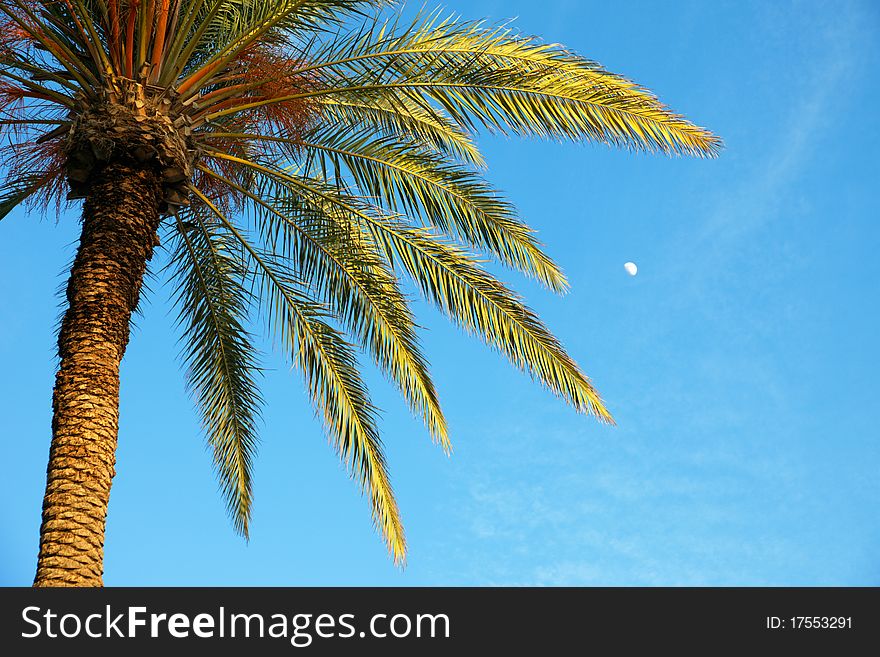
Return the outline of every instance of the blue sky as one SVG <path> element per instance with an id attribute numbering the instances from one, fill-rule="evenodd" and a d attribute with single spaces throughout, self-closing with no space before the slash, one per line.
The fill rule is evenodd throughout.
<path id="1" fill-rule="evenodd" d="M 450 459 L 433 445 L 388 384 L 371 373 L 392 472 L 410 543 L 408 568 L 394 568 L 371 526 L 366 502 L 340 467 L 309 407 L 298 378 L 277 357 L 267 360 L 263 438 L 256 470 L 256 503 L 250 543 L 232 533 L 179 367 L 167 287 L 153 279 L 123 366 L 120 448 L 108 523 L 105 583 L 124 585 L 880 585 L 880 432 L 877 428 L 880 227 L 876 208 L 880 50 L 880 9 L 875 2 L 620 2 L 472 0 L 444 4 L 469 18 L 516 19 L 518 29 L 561 43 L 655 90 L 669 105 L 724 137 L 726 149 L 717 161 L 663 158 L 588 146 L 484 137 L 491 180 L 507 192 L 569 275 L 573 291 L 562 299 L 506 272 L 599 386 L 620 426 L 611 429 L 577 414 L 426 306 L 418 304 L 425 344 L 450 422 L 455 451 Z M 17 212 L 0 223 L 0 393 L 5 470 L 0 480 L 0 585 L 26 585 L 32 582 L 49 438 L 58 294 L 77 239 L 76 214 L 64 215 L 59 224 Z M 638 262 L 639 276 L 627 277 L 623 262 Z"/>

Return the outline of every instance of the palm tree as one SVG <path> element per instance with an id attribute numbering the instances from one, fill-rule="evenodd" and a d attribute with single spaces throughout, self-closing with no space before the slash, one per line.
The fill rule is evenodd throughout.
<path id="1" fill-rule="evenodd" d="M 7 175 L 0 191 L 0 220 L 22 202 L 43 209 L 82 199 L 82 232 L 66 288 L 68 305 L 57 337 L 60 360 L 54 391 L 52 435 L 35 586 L 101 585 L 104 533 L 118 434 L 119 370 L 147 266 L 160 239 L 168 252 L 189 388 L 198 406 L 234 528 L 246 537 L 252 502 L 251 472 L 261 403 L 253 327 L 267 328 L 295 365 L 336 449 L 370 500 L 373 519 L 396 563 L 405 558 L 405 538 L 382 451 L 374 410 L 356 360 L 361 350 L 388 376 L 443 449 L 450 450 L 446 426 L 404 290 L 404 279 L 464 329 L 478 336 L 579 411 L 613 422 L 593 385 L 533 311 L 479 264 L 485 255 L 562 293 L 567 280 L 511 206 L 482 176 L 484 162 L 472 138 L 477 130 L 610 144 L 665 153 L 713 156 L 721 145 L 716 137 L 668 110 L 648 91 L 564 49 L 499 27 L 429 13 L 405 24 L 373 0 L 5 0 L 0 6 L 0 124 Z"/>

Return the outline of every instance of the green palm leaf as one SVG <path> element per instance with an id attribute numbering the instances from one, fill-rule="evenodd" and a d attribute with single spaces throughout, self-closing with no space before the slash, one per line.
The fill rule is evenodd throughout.
<path id="1" fill-rule="evenodd" d="M 205 196 L 193 191 L 239 241 L 250 264 L 250 269 L 260 282 L 263 313 L 274 334 L 282 341 L 292 361 L 302 373 L 313 403 L 324 419 L 324 424 L 337 451 L 371 501 L 373 519 L 384 538 L 396 564 L 404 562 L 406 550 L 406 543 L 397 505 L 390 483 L 376 423 L 376 410 L 370 401 L 367 389 L 358 372 L 356 354 L 340 333 L 325 321 L 331 314 L 309 298 L 299 289 L 301 285 L 272 254 L 260 253 Z"/>
<path id="2" fill-rule="evenodd" d="M 252 465 L 257 445 L 257 426 L 261 397 L 256 377 L 258 371 L 257 360 L 250 336 L 244 327 L 252 298 L 242 286 L 243 277 L 242 264 L 228 235 L 203 216 L 193 215 L 188 222 L 177 218 L 173 245 L 175 277 L 177 281 L 178 320 L 182 330 L 183 355 L 188 382 L 200 409 L 205 432 L 212 450 L 221 488 L 236 529 L 247 537 L 252 503 Z"/>
<path id="3" fill-rule="evenodd" d="M 473 172 L 463 167 L 448 163 L 418 145 L 391 138 L 380 138 L 368 133 L 348 134 L 336 127 L 296 140 L 255 134 L 215 133 L 216 137 L 285 144 L 298 149 L 307 163 L 316 158 L 324 175 L 350 177 L 358 189 L 392 211 L 402 211 L 459 238 L 475 248 L 485 250 L 503 262 L 535 278 L 557 292 L 566 291 L 567 283 L 560 269 L 543 251 L 532 230 L 516 217 L 514 208 Z"/>
<path id="4" fill-rule="evenodd" d="M 217 154 L 221 158 L 232 159 L 285 186 L 296 196 L 334 207 L 340 215 L 360 224 L 371 234 L 390 262 L 400 265 L 414 280 L 426 296 L 434 302 L 452 319 L 507 355 L 516 365 L 526 370 L 580 411 L 591 413 L 603 421 L 613 424 L 613 419 L 593 386 L 535 314 L 504 286 L 486 272 L 465 252 L 441 240 L 432 231 L 407 226 L 395 218 L 389 218 L 355 198 L 347 196 L 320 181 L 229 156 Z"/>
<path id="5" fill-rule="evenodd" d="M 699 128 L 667 109 L 653 95 L 633 83 L 567 51 L 499 28 L 486 28 L 480 23 L 461 23 L 433 18 L 394 35 L 395 26 L 376 23 L 368 30 L 359 30 L 346 39 L 335 40 L 320 54 L 318 63 L 301 68 L 299 73 L 314 73 L 322 80 L 319 89 L 294 95 L 298 98 L 377 98 L 389 103 L 420 100 L 438 106 L 463 127 L 472 130 L 480 126 L 506 133 L 556 138 L 587 139 L 643 149 L 698 155 L 714 155 L 721 142 L 705 129 Z M 282 97 L 241 106 L 245 109 L 290 99 Z M 214 119 L 242 110 L 228 109 L 209 115 Z"/>
<path id="6" fill-rule="evenodd" d="M 323 297 L 324 301 L 373 358 L 377 365 L 395 382 L 415 413 L 423 417 L 431 435 L 449 451 L 450 447 L 446 423 L 435 387 L 418 344 L 413 317 L 393 275 L 385 267 L 384 263 L 364 240 L 353 239 L 352 230 L 338 230 L 337 221 L 328 217 L 324 205 L 293 208 L 290 200 L 280 197 L 275 203 L 268 200 L 279 195 L 264 183 L 260 196 L 245 189 L 236 183 L 205 168 L 211 175 L 250 200 L 255 208 L 264 240 L 271 243 L 272 252 L 280 254 L 295 266 L 297 276 Z"/>
<path id="7" fill-rule="evenodd" d="M 476 167 L 483 167 L 485 162 L 469 134 L 447 116 L 408 97 L 401 97 L 392 102 L 385 98 L 376 97 L 353 100 L 321 97 L 321 110 L 330 125 L 341 124 L 371 132 L 380 137 L 396 138 L 405 144 L 415 140 L 442 156 L 450 156 Z"/>
<path id="8" fill-rule="evenodd" d="M 7 182 L 0 191 L 0 220 L 3 219 L 17 207 L 36 194 L 50 182 L 45 173 L 40 173 L 36 174 L 32 174 L 21 179 Z"/>

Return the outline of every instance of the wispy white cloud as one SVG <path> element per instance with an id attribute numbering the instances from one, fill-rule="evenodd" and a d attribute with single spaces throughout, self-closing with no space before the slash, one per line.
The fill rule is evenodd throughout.
<path id="1" fill-rule="evenodd" d="M 720 193 L 714 203 L 714 209 L 701 219 L 702 228 L 694 233 L 692 225 L 675 239 L 688 254 L 687 259 L 677 258 L 680 267 L 703 272 L 722 271 L 724 263 L 767 222 L 779 219 L 806 201 L 793 190 L 806 167 L 822 153 L 823 140 L 831 134 L 839 134 L 840 124 L 846 120 L 850 87 L 862 83 L 857 74 L 866 64 L 864 56 L 873 37 L 868 27 L 871 19 L 859 4 L 840 4 L 834 14 L 833 22 L 820 26 L 802 26 L 819 44 L 810 59 L 792 63 L 797 69 L 800 81 L 792 96 L 787 91 L 789 85 L 780 80 L 778 94 L 769 110 L 787 107 L 784 120 L 776 125 L 769 123 L 771 112 L 767 112 L 767 123 L 755 123 L 748 137 L 751 143 L 764 148 L 763 152 L 740 153 L 738 142 L 729 143 L 725 156 L 739 159 L 752 165 L 736 184 Z M 799 29 L 795 11 L 790 7 L 784 16 L 772 16 L 793 31 Z M 688 279 L 698 288 L 706 281 L 702 276 Z M 754 132 L 760 133 L 765 139 L 753 140 Z M 750 93 L 747 82 L 743 87 L 743 94 Z M 772 14 L 779 9 L 766 8 Z"/>

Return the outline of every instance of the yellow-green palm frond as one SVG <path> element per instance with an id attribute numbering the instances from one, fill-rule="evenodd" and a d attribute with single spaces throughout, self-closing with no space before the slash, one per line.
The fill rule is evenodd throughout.
<path id="1" fill-rule="evenodd" d="M 560 292 L 568 289 L 565 276 L 556 264 L 545 254 L 532 229 L 519 220 L 512 205 L 504 200 L 499 193 L 468 168 L 444 161 L 418 145 L 391 138 L 381 139 L 364 132 L 349 134 L 333 126 L 317 134 L 305 136 L 299 147 L 318 155 L 325 169 L 332 169 L 332 164 L 344 167 L 365 195 L 376 199 L 383 207 L 417 217 L 472 246 L 490 254 L 503 263 L 537 279 L 551 289 Z"/>
<path id="2" fill-rule="evenodd" d="M 360 99 L 340 99 L 325 96 L 319 99 L 321 111 L 327 124 L 343 125 L 372 132 L 378 137 L 391 138 L 406 142 L 416 139 L 425 147 L 432 149 L 440 156 L 449 156 L 473 166 L 481 168 L 485 166 L 485 161 L 476 146 L 471 135 L 449 117 L 433 108 L 406 96 L 398 97 L 392 100 L 380 97 L 367 97 Z"/>
<path id="3" fill-rule="evenodd" d="M 297 151 L 306 168 L 318 167 L 325 178 L 343 182 L 350 179 L 362 194 L 372 198 L 383 207 L 419 218 L 475 248 L 486 252 L 505 264 L 539 281 L 554 291 L 563 292 L 567 289 L 567 282 L 561 270 L 544 252 L 532 229 L 519 220 L 513 207 L 473 171 L 463 166 L 446 161 L 420 144 L 360 131 L 352 133 L 338 126 L 332 126 L 294 140 L 258 134 L 214 133 L 217 138 L 288 145 Z"/>
<path id="4" fill-rule="evenodd" d="M 441 18 L 439 12 L 422 22 L 415 21 L 407 30 L 397 33 L 381 30 L 377 43 L 365 48 L 350 47 L 341 63 L 331 62 L 326 69 L 341 70 L 346 86 L 353 80 L 407 90 L 414 87 L 441 105 L 461 124 L 474 128 L 477 124 L 504 132 L 562 138 L 585 138 L 644 149 L 700 155 L 714 155 L 721 143 L 715 136 L 668 110 L 653 94 L 558 45 L 544 43 L 533 37 L 520 35 L 507 28 Z"/>
<path id="5" fill-rule="evenodd" d="M 355 352 L 343 336 L 327 322 L 335 315 L 304 294 L 302 281 L 295 278 L 287 263 L 280 260 L 272 252 L 262 252 L 207 198 L 194 189 L 196 195 L 239 242 L 250 271 L 258 282 L 261 311 L 274 335 L 280 339 L 291 360 L 301 372 L 313 403 L 322 416 L 331 441 L 353 476 L 370 498 L 374 522 L 384 538 L 395 562 L 401 564 L 405 561 L 406 543 L 398 508 L 390 482 L 376 422 L 376 410 L 371 401 L 365 384 L 360 376 Z"/>
<path id="6" fill-rule="evenodd" d="M 285 47 L 301 33 L 326 28 L 327 24 L 336 24 L 371 7 L 379 7 L 387 3 L 381 0 L 192 0 L 193 8 L 185 12 L 186 22 L 176 32 L 176 38 L 171 41 L 168 52 L 172 54 L 173 66 L 165 67 L 165 73 L 156 80 L 163 85 L 176 84 L 181 92 L 192 94 L 211 83 L 213 78 L 223 73 L 223 69 L 240 54 L 255 45 Z M 196 6 L 206 12 L 200 20 L 194 10 Z"/>
<path id="7" fill-rule="evenodd" d="M 177 218 L 171 234 L 172 265 L 177 283 L 178 321 L 182 329 L 182 351 L 189 386 L 201 411 L 203 427 L 212 451 L 220 485 L 236 530 L 247 537 L 252 503 L 252 466 L 257 444 L 257 422 L 262 401 L 256 376 L 259 371 L 255 349 L 245 326 L 252 297 L 241 283 L 246 278 L 236 244 L 232 243 L 227 232 L 201 213 L 191 212 Z"/>
<path id="8" fill-rule="evenodd" d="M 396 385 L 414 412 L 423 418 L 430 433 L 447 451 L 451 448 L 446 421 L 441 409 L 438 395 L 419 345 L 414 318 L 395 278 L 369 243 L 357 238 L 357 226 L 339 226 L 339 221 L 327 216 L 333 209 L 306 199 L 303 203 L 291 198 L 289 192 L 265 178 L 255 184 L 259 194 L 250 191 L 204 166 L 204 171 L 250 201 L 258 218 L 263 239 L 272 251 L 289 262 L 298 278 L 331 309 L 335 317 L 353 334 L 379 367 Z"/>
<path id="9" fill-rule="evenodd" d="M 406 225 L 395 219 L 376 214 L 369 222 L 371 232 L 393 260 L 448 317 L 506 355 L 510 360 L 567 401 L 578 411 L 592 414 L 603 422 L 613 424 L 614 420 L 593 385 L 535 313 L 523 304 L 522 300 L 479 266 L 472 256 L 454 245 L 441 240 L 431 231 Z"/>
<path id="10" fill-rule="evenodd" d="M 422 292 L 452 319 L 466 329 L 478 335 L 571 404 L 578 411 L 591 413 L 604 422 L 613 423 L 613 419 L 595 388 L 533 311 L 527 308 L 518 297 L 488 273 L 466 252 L 443 240 L 432 230 L 410 226 L 320 180 L 240 159 L 240 164 L 274 180 L 289 190 L 291 195 L 315 204 L 326 204 L 336 209 L 332 215 L 358 224 L 370 235 L 392 265 L 399 267 L 412 278 Z"/>
<path id="11" fill-rule="evenodd" d="M 620 76 L 605 71 L 601 66 L 555 45 L 544 44 L 532 37 L 522 37 L 506 29 L 446 19 L 435 15 L 401 30 L 396 25 L 376 21 L 344 38 L 334 39 L 316 55 L 317 62 L 298 68 L 297 75 L 309 74 L 319 81 L 314 90 L 295 94 L 299 98 L 330 98 L 337 101 L 371 98 L 394 104 L 404 98 L 438 107 L 467 130 L 483 127 L 507 133 L 566 139 L 586 139 L 646 150 L 706 156 L 715 155 L 720 147 L 718 138 L 665 107 L 653 94 Z M 234 113 L 235 109 L 222 109 L 209 115 L 213 120 Z"/>

